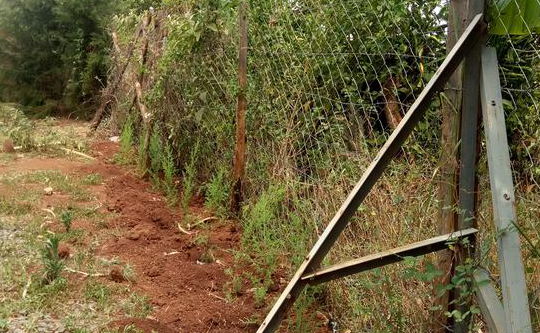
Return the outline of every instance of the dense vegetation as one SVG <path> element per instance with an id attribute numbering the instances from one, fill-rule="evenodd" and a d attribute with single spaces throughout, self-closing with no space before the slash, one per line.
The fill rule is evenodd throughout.
<path id="1" fill-rule="evenodd" d="M 438 1 L 389 0 L 381 1 L 333 0 L 285 1 L 250 1 L 249 15 L 248 162 L 245 206 L 241 215 L 244 243 L 238 264 L 249 265 L 256 302 L 268 305 L 264 300 L 275 283 L 277 271 L 286 275 L 298 265 L 310 244 L 315 239 L 401 116 L 416 98 L 445 56 L 447 8 Z M 187 205 L 192 196 L 204 196 L 207 206 L 223 217 L 229 217 L 230 172 L 234 145 L 234 113 L 237 95 L 238 1 L 210 0 L 123 1 L 113 4 L 108 1 L 49 0 L 0 1 L 2 11 L 9 14 L 0 17 L 0 98 L 29 105 L 55 104 L 70 111 L 77 105 L 92 111 L 105 99 L 97 93 L 108 83 L 115 101 L 105 110 L 109 126 L 121 133 L 122 153 L 118 162 L 138 162 L 158 188 L 166 192 L 171 204 Z M 338 250 L 332 253 L 330 262 L 402 244 L 436 233 L 437 200 L 434 180 L 437 176 L 442 95 L 433 101 L 426 117 L 398 159 L 355 218 Z M 417 326 L 430 316 L 431 281 L 436 275 L 429 262 L 412 262 L 400 267 L 381 270 L 330 285 L 327 289 L 310 289 L 297 308 L 298 313 L 311 313 L 312 302 L 323 304 L 353 331 L 368 327 L 382 331 L 389 326 L 399 330 Z M 504 34 L 490 37 L 488 43 L 497 47 L 515 170 L 524 203 L 538 191 L 540 152 L 540 106 L 540 44 L 538 35 L 512 36 Z M 534 242 L 538 242 L 538 222 L 520 205 L 520 217 Z M 530 283 L 538 282 L 539 268 L 533 265 L 535 247 L 525 247 Z M 490 235 L 489 197 L 484 196 L 480 204 L 486 235 Z M 300 314 L 288 324 L 300 331 L 308 331 Z M 493 254 L 479 264 L 495 267 Z M 141 86 L 142 98 L 136 97 L 136 84 Z M 417 292 L 412 298 L 409 289 L 414 287 Z M 488 188 L 484 177 L 480 188 Z M 181 178 L 181 190 L 174 184 Z"/>

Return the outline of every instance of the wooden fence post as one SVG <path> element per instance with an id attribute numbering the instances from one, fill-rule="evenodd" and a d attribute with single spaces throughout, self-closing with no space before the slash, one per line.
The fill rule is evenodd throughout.
<path id="1" fill-rule="evenodd" d="M 240 35 L 239 52 L 239 56 L 238 79 L 239 87 L 236 116 L 236 139 L 233 166 L 233 180 L 232 209 L 235 214 L 239 212 L 243 197 L 243 190 L 246 161 L 246 118 L 247 100 L 246 96 L 247 90 L 247 62 L 248 40 L 247 12 L 248 6 L 246 1 L 241 2 L 239 10 L 239 31 Z"/>
<path id="2" fill-rule="evenodd" d="M 460 150 L 458 203 L 458 219 L 457 230 L 476 226 L 477 204 L 477 163 L 479 146 L 478 123 L 480 107 L 480 86 L 481 52 L 485 39 L 484 35 L 465 59 L 463 65 L 462 104 L 460 132 Z M 467 312 L 472 305 L 473 294 L 464 294 L 464 290 L 470 290 L 470 288 L 455 288 L 453 298 L 458 301 L 455 306 L 462 314 Z M 461 246 L 457 248 L 454 267 L 464 265 L 467 258 L 473 257 L 475 250 L 474 242 L 467 248 Z M 470 21 L 478 14 L 484 13 L 484 0 L 469 0 L 466 20 Z M 469 332 L 471 315 L 463 320 L 454 322 L 454 332 L 459 333 Z"/>
<path id="3" fill-rule="evenodd" d="M 438 230 L 439 234 L 446 234 L 455 230 L 457 223 L 457 215 L 456 211 L 457 201 L 457 181 L 459 170 L 458 156 L 459 150 L 459 122 L 461 111 L 463 67 L 459 66 L 450 78 L 445 89 L 442 102 L 441 147 L 440 163 L 438 186 L 439 214 L 439 225 Z M 450 281 L 452 275 L 453 255 L 452 250 L 442 250 L 438 256 L 438 268 L 443 274 L 434 281 L 434 307 L 439 309 L 433 313 L 432 332 L 445 332 L 448 319 L 445 313 L 448 309 L 450 295 L 448 291 L 443 289 Z M 466 26 L 467 0 L 450 0 L 448 11 L 448 31 L 446 48 L 449 53 L 463 32 Z"/>

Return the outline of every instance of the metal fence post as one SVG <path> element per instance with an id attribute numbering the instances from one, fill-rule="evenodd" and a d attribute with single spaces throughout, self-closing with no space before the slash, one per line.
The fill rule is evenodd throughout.
<path id="1" fill-rule="evenodd" d="M 506 323 L 506 329 L 508 333 L 523 333 L 532 332 L 532 329 L 525 278 L 524 267 L 521 256 L 519 234 L 514 225 L 516 221 L 515 198 L 506 130 L 496 53 L 494 48 L 483 48 L 482 55 L 481 98 L 487 150 L 494 217 L 494 221 L 498 236 L 498 247 L 499 265 L 501 273 L 501 284 Z"/>

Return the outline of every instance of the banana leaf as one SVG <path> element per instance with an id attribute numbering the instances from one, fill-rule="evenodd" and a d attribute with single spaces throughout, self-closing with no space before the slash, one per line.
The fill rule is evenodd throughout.
<path id="1" fill-rule="evenodd" d="M 496 35 L 527 35 L 533 33 L 540 33 L 540 0 L 495 0 L 490 9 L 490 33 Z"/>

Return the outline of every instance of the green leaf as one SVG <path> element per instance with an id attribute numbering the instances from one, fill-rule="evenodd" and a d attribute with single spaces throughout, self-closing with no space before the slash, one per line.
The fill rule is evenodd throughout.
<path id="1" fill-rule="evenodd" d="M 527 35 L 540 32 L 540 2 L 537 0 L 517 0 L 513 1 L 505 0 L 498 0 L 490 10 L 491 22 L 490 33 L 497 35 Z"/>

